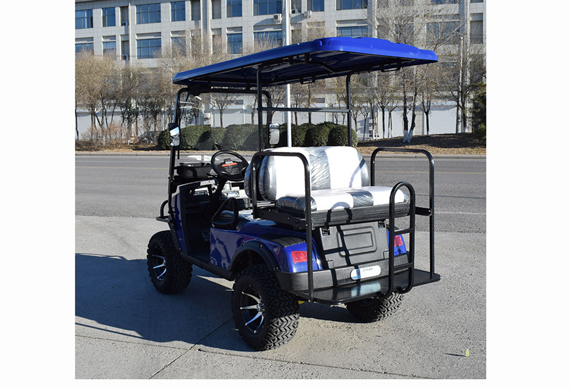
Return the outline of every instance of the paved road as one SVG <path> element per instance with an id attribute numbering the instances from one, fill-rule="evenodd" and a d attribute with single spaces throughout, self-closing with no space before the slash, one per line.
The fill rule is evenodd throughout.
<path id="1" fill-rule="evenodd" d="M 143 217 L 154 218 L 158 213 L 159 206 L 167 197 L 168 156 L 127 156 L 77 155 L 76 160 L 76 214 L 87 216 Z M 435 207 L 437 211 L 436 231 L 485 233 L 486 229 L 486 158 L 436 158 L 436 175 L 435 179 L 436 197 Z M 426 160 L 422 157 L 416 158 L 382 158 L 377 161 L 377 183 L 388 186 L 401 181 L 409 181 L 416 190 L 419 206 L 428 206 L 428 173 Z M 419 229 L 425 229 L 427 224 L 420 222 Z M 182 155 L 183 160 L 189 158 Z"/>
<path id="2" fill-rule="evenodd" d="M 300 326 L 296 336 L 287 346 L 267 352 L 253 352 L 241 340 L 234 327 L 229 304 L 231 283 L 196 268 L 190 285 L 181 295 L 165 296 L 155 291 L 148 279 L 145 261 L 146 243 L 154 232 L 164 229 L 165 225 L 154 220 L 159 206 L 166 196 L 167 156 L 88 156 L 78 155 L 76 159 L 76 378 L 392 378 L 486 378 L 486 304 L 485 159 L 436 159 L 436 187 L 437 229 L 436 244 L 437 270 L 442 276 L 442 282 L 415 289 L 406 296 L 401 310 L 387 321 L 371 324 L 357 323 L 343 306 L 301 304 Z M 426 201 L 426 171 L 423 160 L 386 158 L 382 162 L 378 179 L 387 184 L 407 178 L 417 189 L 419 202 Z M 427 233 L 420 231 L 417 238 L 418 258 L 426 257 Z"/>

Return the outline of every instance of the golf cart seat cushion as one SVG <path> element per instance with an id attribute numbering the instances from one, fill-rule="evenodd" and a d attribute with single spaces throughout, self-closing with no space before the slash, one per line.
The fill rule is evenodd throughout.
<path id="1" fill-rule="evenodd" d="M 392 187 L 368 186 L 367 187 L 342 189 L 318 190 L 311 192 L 311 208 L 312 212 L 325 211 L 339 209 L 349 209 L 365 207 L 386 207 L 385 211 L 388 212 L 389 200 Z M 279 198 L 276 202 L 277 208 L 292 211 L 296 213 L 303 213 L 305 210 L 305 195 L 304 194 L 290 194 Z M 397 205 L 408 204 L 407 196 L 401 191 L 397 191 L 395 200 Z"/>
<path id="2" fill-rule="evenodd" d="M 357 150 L 351 147 L 337 146 L 339 147 L 326 146 L 322 147 L 309 147 L 305 148 L 297 147 L 272 149 L 281 152 L 293 152 L 302 153 L 310 164 L 310 183 L 311 191 L 331 189 L 358 188 L 369 185 L 369 176 L 366 162 Z M 304 168 L 301 159 L 297 157 L 269 156 L 264 159 L 260 167 L 259 180 L 259 191 L 264 200 L 273 201 L 292 193 L 305 193 Z"/>
<path id="3" fill-rule="evenodd" d="M 296 147 L 271 149 L 280 152 L 295 152 L 302 153 L 310 164 L 311 206 L 311 211 L 328 211 L 338 209 L 349 209 L 367 207 L 380 207 L 388 209 L 391 187 L 369 186 L 370 181 L 368 167 L 363 157 L 355 148 L 343 146 L 305 147 Z M 273 201 L 279 210 L 305 213 L 305 197 L 304 168 L 301 159 L 297 157 L 269 156 L 263 159 L 259 171 L 259 193 L 264 200 Z M 400 210 L 404 204 L 407 213 L 408 197 L 404 192 L 398 191 L 396 195 L 396 205 Z M 250 179 L 248 173 L 246 180 Z"/>

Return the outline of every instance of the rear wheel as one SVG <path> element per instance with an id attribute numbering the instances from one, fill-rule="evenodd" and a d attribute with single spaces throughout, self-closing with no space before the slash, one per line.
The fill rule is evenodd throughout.
<path id="1" fill-rule="evenodd" d="M 157 233 L 150 239 L 147 251 L 147 265 L 150 278 L 152 283 L 157 290 L 165 294 L 174 294 L 183 291 L 188 285 L 191 279 L 192 273 L 192 265 L 181 258 L 177 251 L 170 231 L 162 231 Z"/>
<path id="2" fill-rule="evenodd" d="M 400 293 L 392 293 L 391 295 L 385 298 L 374 297 L 352 302 L 347 304 L 347 308 L 351 313 L 354 316 L 358 319 L 364 322 L 373 322 L 381 320 L 393 314 L 398 309 L 401 304 L 403 297 Z"/>
<path id="3" fill-rule="evenodd" d="M 277 279 L 264 265 L 255 265 L 244 270 L 239 274 L 234 284 L 232 299 L 232 310 L 235 323 L 240 335 L 248 345 L 257 350 L 266 350 L 279 347 L 290 341 L 295 334 L 298 326 L 299 312 L 298 298 L 280 288 Z"/>

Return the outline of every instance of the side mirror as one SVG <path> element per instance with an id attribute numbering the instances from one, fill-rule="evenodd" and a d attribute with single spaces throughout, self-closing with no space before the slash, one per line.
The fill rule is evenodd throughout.
<path id="1" fill-rule="evenodd" d="M 279 125 L 280 124 L 270 124 L 269 127 L 269 144 L 271 145 L 275 145 L 279 143 L 280 136 Z"/>
<path id="2" fill-rule="evenodd" d="M 170 134 L 170 145 L 171 147 L 175 147 L 180 145 L 180 128 L 173 123 L 170 123 L 168 126 Z"/>

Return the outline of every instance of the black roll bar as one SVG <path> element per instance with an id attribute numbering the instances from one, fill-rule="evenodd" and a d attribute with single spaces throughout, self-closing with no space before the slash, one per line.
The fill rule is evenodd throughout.
<path id="1" fill-rule="evenodd" d="M 435 170 L 433 157 L 427 150 L 419 149 L 406 149 L 385 147 L 381 147 L 374 150 L 371 157 L 371 185 L 375 185 L 376 155 L 380 152 L 415 153 L 420 153 L 425 155 L 428 159 L 429 173 L 429 208 L 415 207 L 416 215 L 429 216 L 429 220 L 430 264 L 430 277 L 432 280 L 435 276 L 435 261 L 434 238 L 435 229 L 434 226 L 434 201 L 435 197 L 434 190 L 434 174 Z"/>
<path id="2" fill-rule="evenodd" d="M 310 179 L 311 181 L 310 170 L 310 166 L 308 161 L 304 154 L 297 152 L 285 152 L 259 151 L 253 155 L 251 163 L 251 193 L 253 208 L 252 214 L 253 218 L 258 218 L 257 179 L 257 172 L 260 165 L 262 157 L 267 156 L 274 156 L 295 157 L 300 158 L 303 164 L 304 168 L 305 198 L 305 223 L 308 276 L 308 301 L 313 302 L 314 287 L 313 278 L 313 262 L 312 231 L 313 227 L 311 212 Z"/>

